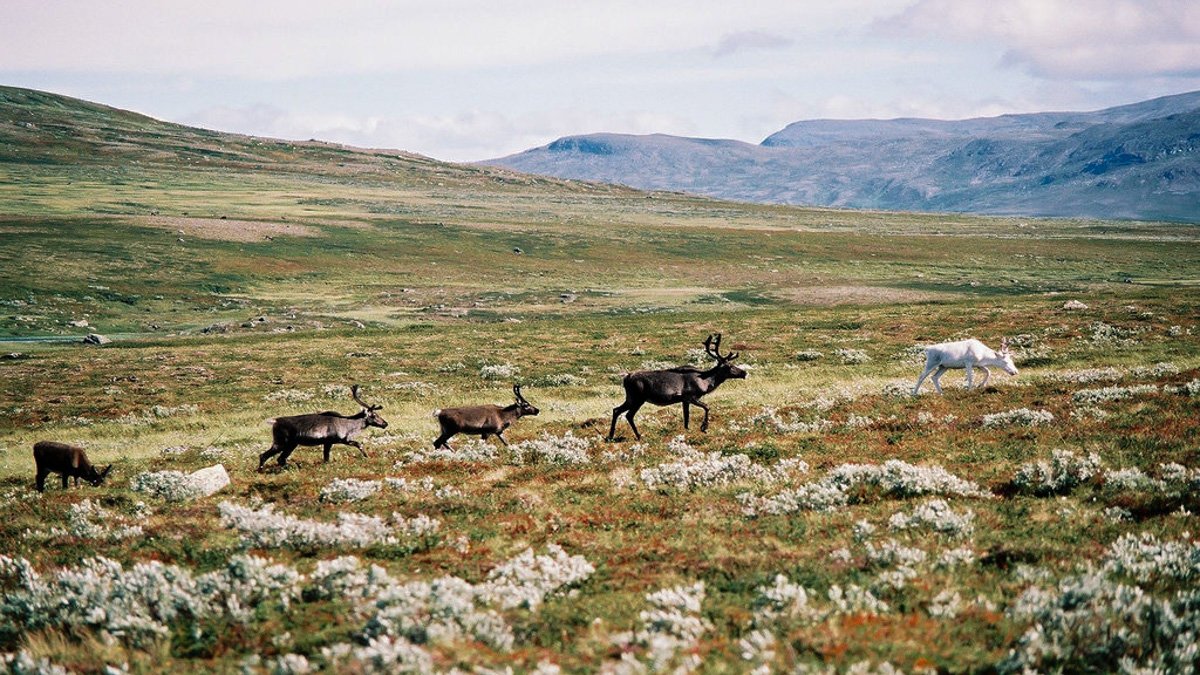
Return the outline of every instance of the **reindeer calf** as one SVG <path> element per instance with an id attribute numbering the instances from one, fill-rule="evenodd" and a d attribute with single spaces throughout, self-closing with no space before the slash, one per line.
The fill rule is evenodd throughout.
<path id="1" fill-rule="evenodd" d="M 972 339 L 936 344 L 925 348 L 926 364 L 913 390 L 913 396 L 917 395 L 924 380 L 932 373 L 932 381 L 937 392 L 941 395 L 940 378 L 949 369 L 965 369 L 968 389 L 973 387 L 973 369 L 977 368 L 983 371 L 984 377 L 979 387 L 985 386 L 990 378 L 989 366 L 1000 368 L 1010 375 L 1016 376 L 1018 371 L 1013 361 L 1006 338 L 1002 340 L 1001 350 L 997 351 L 992 350 L 978 340 Z"/>
<path id="2" fill-rule="evenodd" d="M 61 475 L 63 489 L 68 489 L 68 479 L 73 477 L 77 487 L 81 478 L 95 486 L 101 485 L 111 470 L 111 463 L 100 472 L 91 464 L 82 448 L 52 441 L 41 441 L 32 446 L 36 467 L 36 487 L 39 492 L 44 492 L 45 480 L 50 473 L 57 473 Z"/>
<path id="3" fill-rule="evenodd" d="M 483 440 L 493 435 L 507 446 L 501 434 L 518 419 L 524 416 L 536 416 L 540 411 L 523 398 L 519 385 L 514 385 L 513 392 L 516 399 L 515 403 L 505 407 L 494 405 L 481 405 L 435 410 L 434 415 L 438 420 L 441 434 L 433 443 L 435 448 L 445 447 L 450 448 L 448 440 L 458 433 L 479 434 Z"/>

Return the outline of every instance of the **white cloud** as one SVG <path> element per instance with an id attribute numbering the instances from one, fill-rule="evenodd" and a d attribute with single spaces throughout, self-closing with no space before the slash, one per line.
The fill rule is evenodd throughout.
<path id="1" fill-rule="evenodd" d="M 494 158 L 542 145 L 562 136 L 600 130 L 636 134 L 659 133 L 694 134 L 694 127 L 688 120 L 667 115 L 639 112 L 613 114 L 584 109 L 562 109 L 515 116 L 489 110 L 472 110 L 446 115 L 417 114 L 401 116 L 363 116 L 339 112 L 327 113 L 289 112 L 267 104 L 238 107 L 221 106 L 205 109 L 187 117 L 185 123 L 208 128 L 292 140 L 318 139 L 361 147 L 401 149 L 451 161 L 471 161 Z"/>
<path id="2" fill-rule="evenodd" d="M 1054 79 L 1115 80 L 1162 76 L 1195 76 L 1200 73 L 1200 4 L 1193 0 L 919 0 L 902 12 L 876 24 L 881 33 L 924 37 L 935 36 L 965 43 L 984 40 L 999 44 L 1005 49 L 1002 64 L 1024 68 L 1035 76 Z"/>
<path id="3" fill-rule="evenodd" d="M 724 35 L 713 50 L 714 57 L 723 57 L 746 51 L 768 51 L 786 48 L 794 44 L 794 40 L 771 33 L 756 30 L 735 32 Z"/>

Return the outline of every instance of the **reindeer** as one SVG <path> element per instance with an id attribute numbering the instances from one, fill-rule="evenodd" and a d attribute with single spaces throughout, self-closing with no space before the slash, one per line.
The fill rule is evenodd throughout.
<path id="1" fill-rule="evenodd" d="M 388 424 L 377 412 L 384 406 L 367 404 L 360 399 L 358 385 L 353 385 L 351 391 L 353 399 L 363 408 L 358 414 L 347 416 L 331 411 L 275 418 L 272 424 L 273 443 L 269 449 L 260 455 L 258 468 L 260 472 L 267 460 L 274 455 L 279 454 L 277 462 L 280 467 L 285 466 L 287 459 L 297 446 L 324 446 L 324 463 L 329 462 L 333 444 L 342 444 L 356 447 L 365 459 L 368 455 L 354 438 L 368 427 L 387 428 Z"/>
<path id="2" fill-rule="evenodd" d="M 723 356 L 718 352 L 722 334 L 709 334 L 704 343 L 706 353 L 717 361 L 716 366 L 704 371 L 689 365 L 665 370 L 640 371 L 626 374 L 623 379 L 626 398 L 622 404 L 613 409 L 612 420 L 608 440 L 613 441 L 618 418 L 623 412 L 637 439 L 642 440 L 633 418 L 638 410 L 647 402 L 660 406 L 682 403 L 685 430 L 689 425 L 690 406 L 694 405 L 704 410 L 704 419 L 701 425 L 701 431 L 706 433 L 708 426 L 709 408 L 699 399 L 715 389 L 728 379 L 745 379 L 748 373 L 731 363 L 739 356 L 735 351 Z"/>
<path id="3" fill-rule="evenodd" d="M 994 351 L 978 340 L 972 339 L 936 344 L 925 348 L 926 363 L 913 391 L 914 396 L 918 395 L 921 386 L 926 377 L 933 373 L 932 381 L 937 392 L 941 395 L 940 378 L 948 369 L 966 369 L 967 389 L 973 388 L 973 369 L 977 368 L 983 371 L 984 377 L 979 387 L 985 386 L 990 378 L 989 366 L 998 367 L 1010 375 L 1016 376 L 1018 372 L 1009 349 L 1007 338 L 1002 339 L 1000 351 Z"/>
<path id="4" fill-rule="evenodd" d="M 536 416 L 541 412 L 522 397 L 520 385 L 513 384 L 514 403 L 505 407 L 490 404 L 436 410 L 433 414 L 438 420 L 441 434 L 433 443 L 434 448 L 444 447 L 452 450 L 447 441 L 457 433 L 478 434 L 484 440 L 493 435 L 507 447 L 507 442 L 502 436 L 502 432 L 523 416 Z"/>
<path id="5" fill-rule="evenodd" d="M 82 448 L 52 441 L 41 441 L 32 446 L 36 467 L 36 490 L 44 493 L 45 479 L 51 473 L 61 474 L 62 486 L 64 490 L 68 488 L 68 479 L 73 477 L 77 487 L 81 478 L 95 486 L 100 486 L 105 480 L 112 468 L 111 463 L 100 472 L 91 464 Z"/>

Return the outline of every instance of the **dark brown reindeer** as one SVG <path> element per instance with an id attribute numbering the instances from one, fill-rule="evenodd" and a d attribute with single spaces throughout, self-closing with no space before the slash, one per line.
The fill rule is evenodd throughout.
<path id="1" fill-rule="evenodd" d="M 36 487 L 39 492 L 43 492 L 46 477 L 51 473 L 61 473 L 63 490 L 68 488 L 68 479 L 73 477 L 77 487 L 81 478 L 95 486 L 102 484 L 113 467 L 111 463 L 100 472 L 91 464 L 82 448 L 52 441 L 41 441 L 32 446 L 36 467 Z"/>
<path id="2" fill-rule="evenodd" d="M 747 375 L 744 370 L 732 364 L 739 354 L 732 352 L 724 356 L 719 353 L 720 333 L 709 335 L 704 343 L 707 354 L 716 360 L 716 366 L 703 371 L 695 367 L 685 366 L 663 370 L 640 371 L 626 374 L 623 379 L 626 398 L 622 404 L 613 409 L 612 421 L 608 440 L 613 441 L 618 417 L 624 413 L 637 439 L 642 440 L 633 418 L 646 401 L 661 406 L 682 403 L 685 430 L 689 425 L 690 406 L 694 405 L 704 410 L 704 418 L 700 431 L 707 432 L 709 408 L 699 399 L 714 390 L 728 379 L 744 379 Z"/>
<path id="3" fill-rule="evenodd" d="M 267 460 L 277 454 L 279 467 L 285 466 L 287 459 L 297 446 L 324 446 L 324 462 L 329 463 L 332 446 L 336 444 L 348 445 L 357 448 L 365 459 L 368 455 L 354 438 L 368 427 L 387 428 L 388 424 L 376 411 L 381 410 L 383 406 L 366 404 L 359 396 L 359 385 L 353 385 L 351 391 L 353 399 L 363 408 L 358 414 L 347 416 L 331 411 L 275 418 L 272 425 L 273 445 L 260 456 L 258 471 L 262 469 Z"/>
<path id="4" fill-rule="evenodd" d="M 516 401 L 511 405 L 504 407 L 492 404 L 442 409 L 434 411 L 442 434 L 433 442 L 434 448 L 449 447 L 448 440 L 458 433 L 477 434 L 484 440 L 493 435 L 506 446 L 508 445 L 501 433 L 523 416 L 536 416 L 540 411 L 523 398 L 520 385 L 513 385 L 513 391 Z"/>

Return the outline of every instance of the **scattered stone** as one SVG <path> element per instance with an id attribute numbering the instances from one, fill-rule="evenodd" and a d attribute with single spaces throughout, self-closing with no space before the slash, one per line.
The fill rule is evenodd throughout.
<path id="1" fill-rule="evenodd" d="M 229 324 L 223 323 L 216 323 L 218 324 L 213 324 L 201 329 L 201 333 L 207 334 L 220 333 L 227 333 L 229 330 Z"/>
<path id="2" fill-rule="evenodd" d="M 222 464 L 217 464 L 213 466 L 198 470 L 188 475 L 188 482 L 198 498 L 213 494 L 230 484 L 230 477 Z"/>
<path id="3" fill-rule="evenodd" d="M 518 254 L 518 255 L 523 254 L 523 250 L 519 247 L 514 247 L 513 249 L 513 253 Z"/>
<path id="4" fill-rule="evenodd" d="M 1065 310 L 1085 310 L 1089 308 L 1088 305 L 1080 301 L 1072 299 L 1065 302 L 1062 308 Z"/>
<path id="5" fill-rule="evenodd" d="M 367 327 L 362 322 L 357 320 L 354 320 L 349 323 L 355 328 L 360 329 L 364 329 Z"/>
<path id="6" fill-rule="evenodd" d="M 104 335 L 93 333 L 86 335 L 82 340 L 82 344 L 97 345 L 103 345 L 108 344 L 112 341 Z"/>
<path id="7" fill-rule="evenodd" d="M 561 302 L 567 304 L 572 303 L 576 300 L 578 296 L 573 293 L 562 293 L 559 297 Z"/>
<path id="8" fill-rule="evenodd" d="M 72 327 L 83 328 L 89 327 L 90 325 L 89 321 L 85 319 L 86 320 L 78 320 L 70 321 L 69 323 Z"/>

